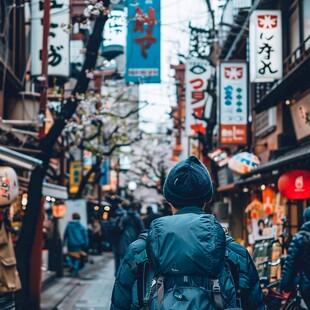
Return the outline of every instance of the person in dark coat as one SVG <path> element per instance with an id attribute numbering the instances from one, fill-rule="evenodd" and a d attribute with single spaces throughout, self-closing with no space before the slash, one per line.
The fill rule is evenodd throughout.
<path id="1" fill-rule="evenodd" d="M 88 247 L 89 241 L 88 237 L 88 233 L 86 229 L 80 222 L 80 215 L 77 213 L 72 213 L 72 220 L 67 224 L 64 235 L 64 245 L 67 245 L 69 262 L 69 266 L 71 267 L 72 275 L 77 276 L 79 275 L 80 264 L 80 260 L 82 256 L 86 256 L 87 255 L 86 251 Z"/>
<path id="2" fill-rule="evenodd" d="M 303 215 L 304 223 L 299 231 L 293 238 L 291 242 L 288 250 L 287 255 L 283 268 L 281 278 L 281 286 L 284 291 L 290 291 L 294 289 L 295 279 L 299 272 L 299 282 L 302 296 L 308 308 L 310 309 L 310 276 L 305 271 L 306 266 L 309 266 L 310 260 L 309 235 L 306 238 L 305 233 L 306 232 L 310 235 L 310 207 L 307 207 Z"/>
<path id="3" fill-rule="evenodd" d="M 239 297 L 241 300 L 241 305 L 243 309 L 264 310 L 264 298 L 260 284 L 259 279 L 258 273 L 250 255 L 245 247 L 238 243 L 230 236 L 226 234 L 226 249 L 230 258 L 234 259 L 235 256 L 240 268 L 239 273 L 239 280 L 238 278 L 240 294 Z"/>
<path id="4" fill-rule="evenodd" d="M 109 231 L 109 239 L 112 245 L 114 255 L 115 265 L 115 275 L 119 268 L 121 261 L 125 255 L 127 249 L 130 244 L 137 239 L 140 233 L 144 228 L 144 224 L 135 210 L 134 206 L 130 206 L 128 210 L 125 210 L 121 205 L 117 205 L 112 214 L 110 220 L 110 222 L 117 220 L 118 221 L 119 231 Z"/>
<path id="5" fill-rule="evenodd" d="M 125 214 L 123 221 L 123 227 L 124 231 L 120 239 L 120 258 L 122 259 L 125 255 L 127 249 L 130 244 L 137 239 L 142 230 L 144 230 L 144 225 L 142 220 L 141 219 L 139 214 L 136 209 L 138 207 L 134 204 L 131 204 Z"/>
<path id="6" fill-rule="evenodd" d="M 210 176 L 204 165 L 193 155 L 172 168 L 164 184 L 164 196 L 170 205 L 173 215 L 159 218 L 152 222 L 147 238 L 148 246 L 148 255 L 152 253 L 152 258 L 159 273 L 172 278 L 181 274 L 183 280 L 184 275 L 198 276 L 200 280 L 204 277 L 219 278 L 221 290 L 227 297 L 223 302 L 225 308 L 232 308 L 236 306 L 235 289 L 229 276 L 223 282 L 219 276 L 224 268 L 226 243 L 225 234 L 220 224 L 213 215 L 207 214 L 203 211 L 204 206 L 211 201 L 213 196 L 213 188 Z M 137 278 L 138 274 L 133 267 L 136 257 L 146 249 L 146 240 L 139 239 L 130 245 L 116 277 L 111 300 L 111 310 L 140 309 L 138 301 Z M 166 278 L 164 287 L 169 290 L 169 282 L 167 288 Z"/>
<path id="7" fill-rule="evenodd" d="M 145 228 L 148 229 L 149 229 L 152 222 L 154 220 L 158 218 L 163 216 L 164 215 L 160 212 L 154 212 L 152 206 L 148 206 L 147 208 L 147 212 L 146 216 L 143 220 Z"/>

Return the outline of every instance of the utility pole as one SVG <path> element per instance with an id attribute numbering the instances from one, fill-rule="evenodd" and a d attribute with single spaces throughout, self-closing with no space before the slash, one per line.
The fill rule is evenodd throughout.
<path id="1" fill-rule="evenodd" d="M 30 263 L 29 302 L 28 306 L 35 310 L 40 308 L 40 299 L 42 284 L 42 275 L 41 271 L 42 261 L 43 235 L 44 205 L 44 197 L 42 197 L 39 212 L 39 220 L 37 221 L 36 232 L 31 255 Z M 47 99 L 48 79 L 48 40 L 50 28 L 50 0 L 44 0 L 43 26 L 42 55 L 41 84 L 39 114 L 39 118 L 42 122 L 39 128 L 39 139 L 42 139 L 45 135 L 45 112 Z"/>
<path id="2" fill-rule="evenodd" d="M 42 60 L 41 67 L 41 85 L 40 97 L 39 114 L 39 118 L 41 118 L 42 123 L 39 129 L 39 139 L 43 138 L 45 134 L 45 121 L 44 123 L 46 105 L 47 99 L 48 77 L 48 40 L 50 28 L 50 0 L 44 0 L 44 4 L 43 27 L 43 37 L 42 52 L 41 56 Z"/>

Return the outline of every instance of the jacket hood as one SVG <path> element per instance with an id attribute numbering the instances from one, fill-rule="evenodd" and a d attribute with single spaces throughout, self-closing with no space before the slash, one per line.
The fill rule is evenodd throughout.
<path id="1" fill-rule="evenodd" d="M 302 230 L 310 231 L 310 221 L 305 222 L 301 227 L 301 231 Z"/>
<path id="2" fill-rule="evenodd" d="M 213 215 L 202 213 L 185 213 L 183 212 L 173 216 L 159 218 L 153 222 L 150 228 L 146 247 L 149 259 L 155 267 L 156 272 L 166 275 L 168 274 L 197 275 L 205 275 L 213 278 L 217 278 L 224 265 L 225 257 L 225 234 L 222 227 Z"/>
<path id="3" fill-rule="evenodd" d="M 224 235 L 226 236 L 226 245 L 230 244 L 230 243 L 235 241 L 236 240 L 232 237 L 228 235 Z"/>
<path id="4" fill-rule="evenodd" d="M 68 225 L 70 225 L 72 227 L 76 227 L 81 226 L 81 225 L 80 221 L 76 220 L 73 220 L 69 222 Z"/>

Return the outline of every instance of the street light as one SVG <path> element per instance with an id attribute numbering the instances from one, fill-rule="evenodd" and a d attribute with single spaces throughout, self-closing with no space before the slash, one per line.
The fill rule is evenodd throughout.
<path id="1" fill-rule="evenodd" d="M 132 202 L 134 199 L 133 193 L 136 189 L 137 187 L 137 183 L 134 181 L 129 181 L 128 185 L 128 189 L 130 192 L 129 200 Z"/>
<path id="2" fill-rule="evenodd" d="M 130 181 L 128 184 L 128 189 L 132 192 L 136 190 L 137 186 L 136 182 L 134 181 Z"/>

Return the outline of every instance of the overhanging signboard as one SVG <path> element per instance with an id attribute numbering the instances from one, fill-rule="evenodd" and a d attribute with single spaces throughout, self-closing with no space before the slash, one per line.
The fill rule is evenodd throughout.
<path id="1" fill-rule="evenodd" d="M 70 64 L 69 53 L 70 46 L 69 45 L 69 39 L 70 33 L 64 29 L 70 24 L 69 17 L 70 10 L 69 7 L 69 0 L 53 0 L 50 5 L 50 31 L 48 41 L 48 74 L 51 76 L 57 76 L 68 77 Z M 41 58 L 43 34 L 43 19 L 44 1 L 32 1 L 31 4 L 31 54 L 32 58 L 31 65 L 31 74 L 35 76 L 37 75 L 41 75 Z"/>
<path id="2" fill-rule="evenodd" d="M 207 92 L 207 84 L 213 75 L 215 70 L 207 60 L 193 58 L 186 61 L 186 136 L 193 136 L 199 132 L 204 133 L 206 129 L 206 121 L 198 119 L 201 118 L 209 118 L 211 113 L 212 103 L 212 98 Z"/>
<path id="3" fill-rule="evenodd" d="M 102 49 L 102 53 L 105 58 L 111 59 L 124 52 L 124 48 L 126 43 L 127 21 L 124 10 L 119 9 L 112 10 L 108 19 L 104 27 Z"/>
<path id="4" fill-rule="evenodd" d="M 283 72 L 282 40 L 282 34 L 281 11 L 277 10 L 256 10 L 251 14 L 250 21 L 250 30 L 249 34 L 250 38 L 250 78 L 251 82 L 270 82 L 282 78 Z"/>
<path id="5" fill-rule="evenodd" d="M 219 96 L 220 108 L 220 145 L 243 145 L 247 143 L 247 122 L 248 106 L 247 102 L 248 98 L 247 73 L 247 67 L 245 62 L 220 62 L 220 92 Z"/>
<path id="6" fill-rule="evenodd" d="M 128 0 L 128 20 L 127 39 L 126 62 L 126 74 L 125 76 L 126 82 L 142 83 L 160 83 L 160 0 L 142 0 L 137 3 L 136 0 Z"/>

